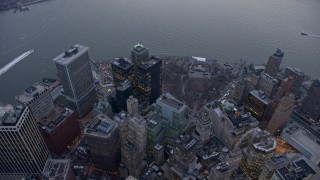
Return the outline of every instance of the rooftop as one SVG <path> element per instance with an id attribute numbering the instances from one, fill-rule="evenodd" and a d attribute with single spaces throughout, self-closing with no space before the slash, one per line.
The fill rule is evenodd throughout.
<path id="1" fill-rule="evenodd" d="M 103 138 L 108 138 L 113 131 L 117 128 L 117 124 L 112 120 L 110 118 L 103 114 L 99 114 L 91 121 L 85 129 L 84 131 L 86 135 L 90 135 L 97 136 Z"/>
<path id="2" fill-rule="evenodd" d="M 68 170 L 70 166 L 70 160 L 66 159 L 48 159 L 45 165 L 43 172 L 43 174 L 46 178 L 51 179 L 60 180 L 64 180 L 66 179 L 68 174 Z"/>
<path id="3" fill-rule="evenodd" d="M 155 149 L 159 151 L 160 150 L 164 147 L 163 146 L 159 144 L 156 144 L 154 147 Z"/>
<path id="4" fill-rule="evenodd" d="M 18 106 L 6 105 L 4 106 L 0 106 L 0 127 L 3 126 L 12 126 L 16 125 L 17 121 L 19 120 L 20 116 L 22 113 L 25 107 L 21 106 Z"/>
<path id="5" fill-rule="evenodd" d="M 157 100 L 157 102 L 162 102 L 160 103 L 166 104 L 166 105 L 176 109 L 177 110 L 179 110 L 186 106 L 185 104 L 175 98 L 170 94 L 168 93 L 164 93 L 166 94 L 162 94 Z"/>
<path id="6" fill-rule="evenodd" d="M 277 58 L 281 58 L 285 55 L 284 54 L 278 47 L 276 51 L 273 55 L 273 56 Z"/>
<path id="7" fill-rule="evenodd" d="M 44 86 L 38 83 L 34 83 L 36 84 L 33 84 L 28 88 L 21 94 L 16 97 L 16 101 L 17 101 L 23 104 L 26 104 L 30 102 L 36 98 L 34 97 L 36 97 L 43 92 L 47 90 Z"/>
<path id="8" fill-rule="evenodd" d="M 114 61 L 111 63 L 125 70 L 129 69 L 129 68 L 133 67 L 133 65 L 131 61 L 129 59 L 125 58 L 116 58 L 115 61 Z"/>
<path id="9" fill-rule="evenodd" d="M 159 122 L 160 123 L 162 119 L 162 117 L 156 113 L 153 113 L 149 120 L 147 125 L 148 129 L 152 129 L 158 126 Z"/>
<path id="10" fill-rule="evenodd" d="M 68 65 L 70 63 L 75 59 L 81 55 L 87 52 L 89 48 L 81 45 L 79 44 L 75 44 L 70 48 L 53 59 L 54 62 L 63 65 Z"/>
<path id="11" fill-rule="evenodd" d="M 269 104 L 271 101 L 264 93 L 263 91 L 259 90 L 253 90 L 249 93 L 251 94 L 265 104 Z"/>
<path id="12" fill-rule="evenodd" d="M 319 174 L 319 168 L 314 165 L 311 165 L 309 161 L 309 163 L 307 162 L 308 160 L 303 158 L 299 158 L 299 159 L 293 162 L 292 162 L 290 166 L 286 166 L 276 169 L 276 172 L 278 176 L 280 176 L 281 179 L 286 180 L 299 179 L 303 179 L 309 176 L 312 176 L 318 173 L 316 172 L 317 170 Z"/>
<path id="13" fill-rule="evenodd" d="M 155 65 L 161 62 L 162 61 L 158 58 L 153 56 L 152 55 L 149 59 L 143 62 L 140 63 L 142 64 L 137 65 L 140 67 L 146 70 L 150 69 L 151 68 Z"/>
<path id="14" fill-rule="evenodd" d="M 295 73 L 300 76 L 304 76 L 305 75 L 303 71 L 297 68 L 293 67 L 287 67 L 286 70 L 289 70 Z"/>
<path id="15" fill-rule="evenodd" d="M 74 111 L 70 109 L 66 108 L 64 108 L 57 106 L 48 116 L 43 118 L 38 121 L 40 122 L 38 122 L 42 129 L 46 131 L 48 133 L 50 133 L 57 127 L 74 113 Z"/>
<path id="16" fill-rule="evenodd" d="M 133 51 L 138 52 L 136 53 L 141 53 L 142 52 L 147 50 L 149 50 L 142 45 L 143 44 L 137 43 L 132 50 Z"/>
<path id="17" fill-rule="evenodd" d="M 278 82 L 278 80 L 268 74 L 264 72 L 261 73 L 261 78 L 262 78 L 270 82 L 273 82 L 274 84 Z"/>
<path id="18" fill-rule="evenodd" d="M 122 91 L 123 91 L 129 88 L 130 86 L 131 88 L 131 81 L 126 79 L 126 80 L 122 82 L 117 86 L 117 90 Z"/>

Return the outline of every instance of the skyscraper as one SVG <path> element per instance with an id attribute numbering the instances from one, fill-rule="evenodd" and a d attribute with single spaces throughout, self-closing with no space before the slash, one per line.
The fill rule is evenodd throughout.
<path id="1" fill-rule="evenodd" d="M 271 101 L 267 96 L 266 97 L 263 91 L 254 90 L 249 93 L 246 105 L 245 106 L 245 110 L 249 112 L 256 118 L 260 121 L 263 120 L 264 117 L 268 109 L 268 108 Z"/>
<path id="2" fill-rule="evenodd" d="M 133 88 L 131 82 L 132 81 L 126 80 L 125 81 L 119 84 L 116 88 L 116 96 L 118 111 L 127 110 L 127 98 L 128 100 L 130 96 L 133 95 Z"/>
<path id="3" fill-rule="evenodd" d="M 279 70 L 281 62 L 282 62 L 282 57 L 283 59 L 284 53 L 279 49 L 277 49 L 275 53 L 269 57 L 265 71 L 267 73 L 272 76 L 275 76 Z"/>
<path id="4" fill-rule="evenodd" d="M 127 105 L 127 111 L 129 115 L 134 116 L 136 113 L 137 115 L 139 111 L 138 100 L 132 96 L 130 96 L 126 103 Z"/>
<path id="5" fill-rule="evenodd" d="M 88 55 L 88 47 L 83 46 L 79 44 L 75 44 L 75 45 L 63 53 L 59 55 L 52 60 L 55 62 L 59 77 L 63 87 L 63 96 L 65 97 L 68 107 L 73 110 L 77 113 L 78 117 L 82 118 L 93 106 L 97 99 L 97 97 L 90 65 L 90 59 Z"/>
<path id="6" fill-rule="evenodd" d="M 38 121 L 43 117 L 48 115 L 54 108 L 54 104 L 49 89 L 45 87 L 38 83 L 35 83 L 24 91 L 25 92 L 21 94 L 16 97 L 16 101 L 21 104 L 25 106 L 28 106 L 32 113 L 32 114 L 36 120 L 37 121 Z"/>
<path id="7" fill-rule="evenodd" d="M 112 62 L 112 70 L 115 86 L 119 85 L 119 84 L 127 79 L 131 81 L 132 82 L 134 82 L 134 67 L 132 63 L 129 59 L 123 58 L 116 58 L 114 62 Z"/>
<path id="8" fill-rule="evenodd" d="M 303 100 L 301 104 L 298 109 L 298 112 L 302 114 L 304 116 L 312 123 L 316 123 L 320 122 L 320 83 L 320 79 L 318 79 L 313 81 L 311 86 L 308 91 L 307 95 Z"/>
<path id="9" fill-rule="evenodd" d="M 285 71 L 286 78 L 287 77 L 292 77 L 293 81 L 293 86 L 291 92 L 297 96 L 299 93 L 299 91 L 300 87 L 305 79 L 305 75 L 303 71 L 297 68 L 291 67 L 287 67 Z"/>
<path id="10" fill-rule="evenodd" d="M 134 48 L 131 49 L 131 58 L 134 65 L 136 65 L 148 59 L 149 57 L 149 50 L 141 44 L 139 43 L 135 45 Z"/>
<path id="11" fill-rule="evenodd" d="M 0 175 L 18 175 L 37 174 L 41 174 L 46 162 L 49 153 L 39 131 L 34 118 L 31 113 L 30 109 L 27 107 L 20 106 L 15 107 L 8 105 L 9 106 L 0 107 Z"/>
<path id="12" fill-rule="evenodd" d="M 137 72 L 136 77 L 137 81 L 138 99 L 142 101 L 146 101 L 150 104 L 154 103 L 161 94 L 162 92 L 162 60 L 159 59 L 153 56 L 148 59 L 148 60 L 143 62 L 137 66 Z"/>

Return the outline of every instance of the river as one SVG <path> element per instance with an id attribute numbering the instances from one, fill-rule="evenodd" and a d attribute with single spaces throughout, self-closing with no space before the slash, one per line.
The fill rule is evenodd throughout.
<path id="1" fill-rule="evenodd" d="M 116 57 L 125 57 L 130 55 L 129 51 L 135 43 L 140 42 L 150 49 L 150 54 L 161 55 L 191 55 L 217 59 L 222 63 L 227 62 L 231 63 L 240 58 L 244 59 L 249 63 L 261 64 L 266 62 L 269 56 L 279 47 L 285 54 L 281 67 L 291 66 L 298 67 L 313 78 L 320 78 L 320 38 L 300 35 L 301 32 L 320 35 L 320 0 L 314 0 L 210 0 L 88 0 L 48 0 L 48 1 L 28 6 L 31 11 L 13 13 L 13 10 L 4 11 L 0 12 L 0 68 L 16 57 L 29 50 L 34 48 L 36 51 L 0 77 L 0 103 L 12 103 L 16 95 L 24 90 L 34 82 L 38 82 L 44 77 L 56 77 L 56 70 L 52 60 L 56 56 L 74 44 L 79 43 L 90 47 L 89 54 L 96 61 L 109 61 Z"/>

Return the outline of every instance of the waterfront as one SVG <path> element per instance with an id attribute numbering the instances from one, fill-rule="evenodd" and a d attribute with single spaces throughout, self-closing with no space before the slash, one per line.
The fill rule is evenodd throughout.
<path id="1" fill-rule="evenodd" d="M 314 78 L 320 78 L 319 70 L 320 62 L 319 38 L 301 36 L 299 32 L 306 32 L 312 34 L 320 34 L 320 24 L 318 20 L 320 16 L 320 2 L 316 0 L 308 1 L 291 0 L 269 1 L 244 0 L 240 2 L 219 0 L 215 1 L 206 0 L 200 2 L 186 1 L 127 0 L 119 1 L 113 0 L 107 1 L 63 0 L 51 0 L 29 6 L 30 11 L 13 13 L 12 10 L 0 12 L 0 66 L 3 66 L 27 50 L 34 48 L 35 52 L 5 74 L 0 77 L 0 102 L 12 102 L 15 95 L 27 88 L 31 83 L 39 81 L 44 77 L 56 77 L 56 70 L 52 60 L 56 56 L 75 43 L 79 43 L 90 47 L 90 56 L 96 61 L 109 60 L 117 56 L 129 56 L 129 50 L 136 42 L 141 42 L 150 49 L 151 54 L 164 55 L 183 55 L 188 56 L 192 55 L 218 59 L 221 63 L 226 62 L 230 63 L 240 58 L 253 63 L 266 63 L 268 57 L 279 47 L 285 52 L 282 67 L 291 66 L 299 67 Z"/>

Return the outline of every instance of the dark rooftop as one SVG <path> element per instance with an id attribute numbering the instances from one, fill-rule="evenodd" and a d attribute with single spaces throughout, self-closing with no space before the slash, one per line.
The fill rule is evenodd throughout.
<path id="1" fill-rule="evenodd" d="M 125 70 L 131 68 L 133 65 L 131 61 L 127 59 L 122 58 L 118 58 L 111 64 L 113 64 Z"/>
<path id="2" fill-rule="evenodd" d="M 147 70 L 151 68 L 155 65 L 163 61 L 158 58 L 154 56 L 152 56 L 147 60 L 138 65 L 140 68 Z"/>

